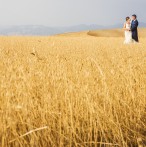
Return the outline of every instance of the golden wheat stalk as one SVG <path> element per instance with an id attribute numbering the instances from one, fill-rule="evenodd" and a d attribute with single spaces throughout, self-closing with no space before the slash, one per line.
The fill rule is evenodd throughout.
<path id="1" fill-rule="evenodd" d="M 12 140 L 8 143 L 11 143 L 15 141 L 19 138 L 21 138 L 33 133 L 34 132 L 35 132 L 49 128 L 47 127 L 49 126 L 44 126 L 46 127 L 37 128 L 33 130 L 31 130 L 28 132 L 22 135 L 21 135 L 15 139 Z"/>

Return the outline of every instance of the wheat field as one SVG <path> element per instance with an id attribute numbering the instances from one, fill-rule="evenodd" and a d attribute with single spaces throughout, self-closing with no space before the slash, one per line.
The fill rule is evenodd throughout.
<path id="1" fill-rule="evenodd" d="M 99 31 L 94 31 L 64 34 L 47 37 L 24 37 L 16 36 L 12 37 L 0 36 L 0 146 L 3 147 L 88 147 L 140 147 L 145 146 L 146 136 L 146 39 L 144 35 L 145 29 L 140 30 L 140 44 L 123 45 L 123 32 L 117 37 L 112 35 L 110 31 L 103 34 L 107 35 L 96 35 Z M 102 34 L 100 30 L 99 34 Z"/>

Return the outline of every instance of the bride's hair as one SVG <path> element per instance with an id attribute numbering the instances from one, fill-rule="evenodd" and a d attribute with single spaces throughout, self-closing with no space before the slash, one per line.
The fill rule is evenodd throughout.
<path id="1" fill-rule="evenodd" d="M 127 18 L 126 16 L 126 21 L 130 19 L 129 15 Z"/>

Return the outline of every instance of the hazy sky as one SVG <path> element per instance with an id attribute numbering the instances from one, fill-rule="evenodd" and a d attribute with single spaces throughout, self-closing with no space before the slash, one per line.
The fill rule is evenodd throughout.
<path id="1" fill-rule="evenodd" d="M 82 24 L 97 24 L 106 25 L 120 23 L 124 21 L 125 21 L 125 17 L 134 13 L 138 14 L 139 21 L 146 22 L 146 0 L 0 0 L 0 25 L 27 25 L 31 24 L 36 25 L 59 26 L 68 26 Z"/>

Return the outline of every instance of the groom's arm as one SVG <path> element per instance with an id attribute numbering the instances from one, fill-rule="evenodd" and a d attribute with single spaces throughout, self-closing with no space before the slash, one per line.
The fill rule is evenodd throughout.
<path id="1" fill-rule="evenodd" d="M 138 25 L 138 21 L 137 21 L 133 23 L 131 27 L 131 31 L 135 31 L 137 29 Z"/>

